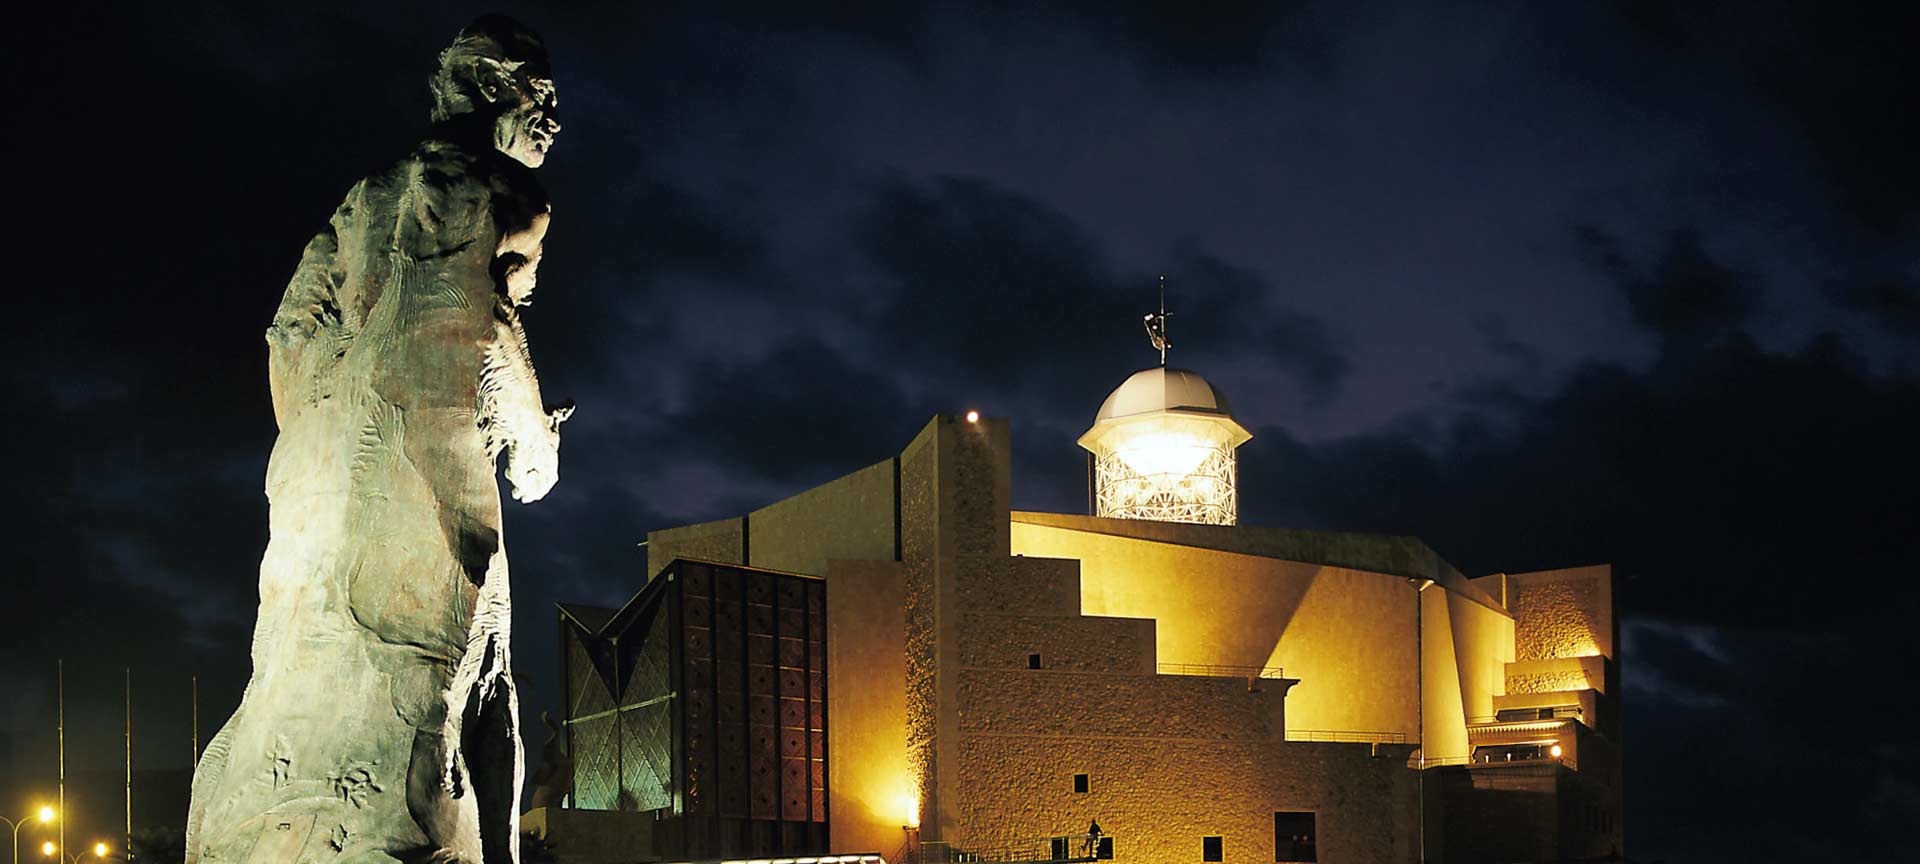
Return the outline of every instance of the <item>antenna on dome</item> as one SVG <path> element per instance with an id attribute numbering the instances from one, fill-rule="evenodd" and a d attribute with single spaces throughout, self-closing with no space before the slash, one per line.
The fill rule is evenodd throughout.
<path id="1" fill-rule="evenodd" d="M 1165 367 L 1167 352 L 1171 344 L 1167 337 L 1167 318 L 1169 314 L 1165 307 L 1165 277 L 1163 273 L 1159 276 L 1160 302 L 1159 312 L 1144 316 L 1143 323 L 1152 346 L 1161 353 L 1161 366 Z"/>

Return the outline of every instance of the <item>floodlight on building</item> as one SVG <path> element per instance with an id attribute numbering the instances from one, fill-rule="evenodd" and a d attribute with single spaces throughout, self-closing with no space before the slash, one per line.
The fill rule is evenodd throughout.
<path id="1" fill-rule="evenodd" d="M 904 793 L 898 798 L 898 803 L 903 819 L 903 829 L 914 830 L 920 828 L 920 817 L 918 797 L 910 793 Z"/>
<path id="2" fill-rule="evenodd" d="M 1106 398 L 1091 427 L 1077 442 L 1094 456 L 1095 516 L 1224 525 L 1237 523 L 1237 448 L 1253 436 L 1233 418 L 1224 395 L 1194 371 L 1162 366 L 1136 372 Z"/>
<path id="3" fill-rule="evenodd" d="M 1555 742 L 1550 748 L 1549 752 L 1552 758 L 1556 759 L 1561 758 L 1563 751 L 1562 746 Z"/>
<path id="4" fill-rule="evenodd" d="M 968 410 L 965 415 L 966 422 L 971 424 L 978 423 L 980 416 L 979 412 L 976 410 Z"/>

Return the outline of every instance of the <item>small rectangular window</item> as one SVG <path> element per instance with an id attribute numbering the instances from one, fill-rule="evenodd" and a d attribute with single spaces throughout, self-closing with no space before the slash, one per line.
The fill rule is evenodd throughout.
<path id="1" fill-rule="evenodd" d="M 1028 668 L 1037 670 L 1042 668 L 1041 655 L 1037 653 L 1028 654 Z"/>
<path id="2" fill-rule="evenodd" d="M 1315 814 L 1311 812 L 1275 812 L 1274 817 L 1276 862 L 1317 862 L 1315 829 Z"/>
<path id="3" fill-rule="evenodd" d="M 1208 836 L 1203 838 L 1203 862 L 1223 862 L 1223 838 L 1219 836 Z"/>
<path id="4" fill-rule="evenodd" d="M 1083 794 L 1089 792 L 1089 775 L 1085 773 L 1078 773 L 1073 776 L 1073 784 L 1074 792 Z"/>

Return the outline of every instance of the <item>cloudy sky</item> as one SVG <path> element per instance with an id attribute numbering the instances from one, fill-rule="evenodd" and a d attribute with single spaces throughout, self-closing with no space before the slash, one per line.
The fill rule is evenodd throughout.
<path id="1" fill-rule="evenodd" d="M 976 2 L 815 13 L 798 4 L 506 4 L 550 42 L 566 126 L 543 174 L 556 208 L 529 333 L 548 397 L 577 399 L 552 497 L 508 512 L 524 713 L 556 703 L 552 601 L 617 603 L 641 584 L 646 530 L 740 513 L 894 453 L 932 413 L 973 408 L 1014 421 L 1016 507 L 1081 511 L 1084 461 L 1072 444 L 1108 390 L 1155 358 L 1138 327 L 1166 274 L 1175 361 L 1222 386 L 1256 437 L 1242 452 L 1246 523 L 1417 534 L 1470 574 L 1612 561 L 1623 580 L 1630 855 L 1678 862 L 1883 857 L 1920 817 L 1920 752 L 1896 726 L 1916 705 L 1906 684 L 1920 576 L 1920 187 L 1918 15 L 1825 4 L 1250 3 L 1030 4 Z M 11 262 L 6 450 L 12 461 L 10 598 L 0 619 L 0 802 L 50 784 L 54 658 L 68 658 L 69 760 L 84 770 L 118 765 L 120 669 L 134 669 L 137 767 L 187 767 L 190 675 L 199 672 L 203 738 L 238 700 L 265 524 L 262 474 L 274 434 L 260 337 L 301 248 L 355 180 L 406 154 L 424 128 L 433 57 L 477 7 L 339 2 L 268 11 L 180 2 L 114 10 L 48 3 L 8 33 Z"/>

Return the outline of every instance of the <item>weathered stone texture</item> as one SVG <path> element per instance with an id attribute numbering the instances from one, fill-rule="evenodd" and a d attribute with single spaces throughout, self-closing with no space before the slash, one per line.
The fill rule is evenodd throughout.
<path id="1" fill-rule="evenodd" d="M 831 559 L 891 560 L 895 553 L 894 463 L 889 459 L 751 513 L 747 521 L 752 566 L 823 576 Z"/>
<path id="2" fill-rule="evenodd" d="M 279 434 L 267 470 L 270 540 L 262 560 L 252 677 L 235 714 L 212 739 L 196 768 L 187 831 L 187 861 L 513 861 L 523 765 L 510 654 L 511 611 L 496 465 L 502 455 L 516 500 L 537 501 L 556 483 L 560 423 L 572 410 L 543 405 L 518 311 L 530 301 L 550 215 L 545 193 L 533 176 L 558 128 L 546 56 L 538 37 L 512 21 L 488 16 L 465 28 L 441 58 L 432 131 L 410 156 L 354 185 L 324 230 L 308 244 L 267 331 L 269 381 Z"/>
<path id="3" fill-rule="evenodd" d="M 937 820 L 932 810 L 935 800 L 935 753 L 937 726 L 937 648 L 935 575 L 937 547 L 936 470 L 937 462 L 933 427 L 929 427 L 901 456 L 900 497 L 904 594 L 906 673 L 906 733 L 909 769 L 913 772 L 920 824 L 936 827 Z"/>
<path id="4" fill-rule="evenodd" d="M 938 422 L 952 427 L 945 436 L 952 448 L 942 458 L 951 459 L 951 469 L 943 472 L 943 479 L 950 487 L 941 490 L 942 504 L 951 511 L 941 514 L 951 533 L 948 554 L 1006 556 L 1009 551 L 1009 509 L 1010 461 L 1007 457 L 1008 439 L 1005 422 L 977 423 L 956 422 L 948 417 Z"/>
<path id="5" fill-rule="evenodd" d="M 1070 560 L 1002 556 L 964 556 L 956 560 L 955 597 L 966 612 L 1038 615 L 1078 615 L 1081 597 L 1079 562 Z"/>
<path id="6" fill-rule="evenodd" d="M 1410 862 L 1416 859 L 1418 798 L 1414 775 L 1401 759 L 1371 756 L 1367 745 L 995 735 L 967 735 L 961 746 L 959 762 L 966 805 L 962 833 L 975 848 L 991 848 L 997 840 L 1082 833 L 1095 818 L 1116 843 L 1115 860 L 1154 862 L 1199 862 L 1203 836 L 1222 835 L 1226 861 L 1274 861 L 1273 812 L 1315 811 L 1321 862 Z M 1071 780 L 1075 773 L 1089 774 L 1089 793 L 1075 794 Z"/>
<path id="7" fill-rule="evenodd" d="M 1606 692 L 1606 669 L 1607 659 L 1599 656 L 1523 660 L 1507 664 L 1505 672 L 1505 689 L 1508 694 L 1527 694 L 1589 689 Z"/>
<path id="8" fill-rule="evenodd" d="M 1282 699 L 1280 682 L 1259 682 L 1251 691 L 1246 679 L 1163 675 L 1126 675 L 1014 670 L 962 670 L 958 677 L 961 729 L 970 732 L 1007 732 L 1070 735 L 1136 736 L 1260 740 L 1280 737 L 1273 727 L 1270 699 Z"/>
<path id="9" fill-rule="evenodd" d="M 1603 652 L 1601 647 L 1610 643 L 1611 622 L 1605 618 L 1610 608 L 1597 578 L 1561 578 L 1530 581 L 1515 580 L 1510 592 L 1515 627 L 1516 657 L 1520 660 L 1573 657 Z"/>
<path id="10" fill-rule="evenodd" d="M 1044 670 L 1148 674 L 1155 670 L 1153 619 L 1070 616 L 1043 617 L 987 614 L 964 615 L 960 637 L 962 665 L 977 668 L 1028 669 L 1029 655 L 1039 653 Z"/>
<path id="11" fill-rule="evenodd" d="M 731 564 L 747 564 L 743 559 L 745 530 L 743 520 L 736 517 L 648 533 L 648 580 L 656 575 L 676 558 Z"/>

